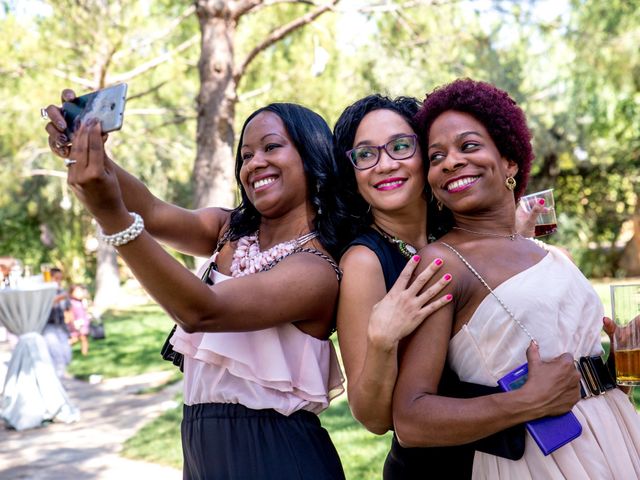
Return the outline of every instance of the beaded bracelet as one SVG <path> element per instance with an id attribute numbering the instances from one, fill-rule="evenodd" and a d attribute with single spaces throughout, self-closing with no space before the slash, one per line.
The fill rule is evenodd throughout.
<path id="1" fill-rule="evenodd" d="M 100 230 L 99 236 L 102 241 L 111 246 L 118 247 L 127 244 L 139 236 L 144 229 L 144 222 L 142 217 L 138 214 L 134 212 L 129 212 L 134 220 L 132 224 L 126 229 L 111 235 L 106 235 Z"/>

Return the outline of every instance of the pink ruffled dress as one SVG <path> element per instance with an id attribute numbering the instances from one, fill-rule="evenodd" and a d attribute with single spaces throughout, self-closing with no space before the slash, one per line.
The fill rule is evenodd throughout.
<path id="1" fill-rule="evenodd" d="M 344 380 L 332 342 L 328 340 L 321 340 L 304 333 L 291 323 L 256 331 L 217 333 L 187 333 L 179 327 L 170 340 L 174 350 L 184 355 L 184 405 L 212 403 L 240 404 L 252 409 L 273 409 L 287 417 L 298 410 L 306 410 L 316 414 L 327 408 L 331 400 L 342 393 Z M 232 278 L 213 270 L 212 279 L 215 284 Z"/>

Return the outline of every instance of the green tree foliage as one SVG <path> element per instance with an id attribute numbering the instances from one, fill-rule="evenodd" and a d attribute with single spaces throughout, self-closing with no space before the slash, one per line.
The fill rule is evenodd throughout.
<path id="1" fill-rule="evenodd" d="M 235 96 L 235 131 L 251 111 L 272 101 L 296 101 L 317 110 L 332 124 L 345 106 L 371 92 L 422 97 L 434 87 L 463 76 L 489 81 L 510 92 L 527 114 L 533 132 L 536 159 L 529 191 L 555 186 L 561 230 L 549 240 L 568 246 L 586 273 L 597 275 L 623 274 L 626 266 L 620 263 L 620 245 L 630 237 L 623 228 L 638 212 L 640 145 L 640 3 L 625 1 L 569 0 L 556 16 L 542 15 L 543 1 L 361 1 L 339 2 L 333 10 L 260 51 L 240 77 Z M 124 130 L 112 134 L 107 147 L 117 160 L 145 181 L 157 195 L 190 207 L 193 196 L 192 174 L 196 149 L 197 97 L 200 91 L 198 72 L 200 30 L 193 1 L 183 0 L 134 1 L 62 0 L 40 2 L 37 15 L 19 14 L 18 1 L 1 1 L 0 34 L 11 41 L 0 44 L 0 105 L 4 121 L 0 125 L 0 254 L 13 254 L 36 266 L 37 262 L 72 263 L 75 272 L 92 267 L 86 241 L 94 236 L 94 227 L 66 188 L 62 163 L 48 151 L 38 108 L 57 101 L 62 87 L 72 87 L 79 93 L 120 81 L 130 83 Z M 319 6 L 301 2 L 260 2 L 240 17 L 235 34 L 234 55 L 241 60 L 270 33 Z M 54 240 L 49 246 L 42 243 L 43 231 Z"/>
<path id="2" fill-rule="evenodd" d="M 371 8 L 363 16 L 372 28 L 374 46 L 360 48 L 360 78 L 374 91 L 419 96 L 457 77 L 469 77 L 490 82 L 508 91 L 527 114 L 534 137 L 536 159 L 528 191 L 554 187 L 561 226 L 559 232 L 548 240 L 567 246 L 587 275 L 624 275 L 624 266 L 619 263 L 622 228 L 636 207 L 639 187 L 638 166 L 639 53 L 640 5 L 622 0 L 603 3 L 596 0 L 575 0 L 554 17 L 541 15 L 542 2 L 495 2 L 487 8 L 487 2 L 410 2 L 387 2 L 384 9 Z"/>
<path id="3" fill-rule="evenodd" d="M 575 237 L 564 237 L 567 242 L 577 243 L 576 238 L 583 240 L 578 248 L 580 264 L 596 275 L 625 275 L 632 265 L 620 261 L 621 248 L 630 238 L 623 238 L 623 227 L 637 209 L 640 186 L 640 54 L 638 47 L 640 40 L 640 3 L 617 0 L 604 3 L 592 0 L 572 1 L 571 20 L 566 37 L 575 57 L 568 66 L 570 107 L 567 115 L 570 134 L 560 132 L 574 147 L 574 151 L 558 155 L 558 187 L 571 195 L 571 202 L 565 202 L 564 207 L 575 228 Z"/>
<path id="4" fill-rule="evenodd" d="M 0 230 L 0 252 L 13 254 L 30 263 L 46 261 L 65 266 L 73 278 L 87 280 L 92 278 L 93 255 L 86 251 L 84 240 L 94 236 L 94 226 L 67 189 L 61 160 L 49 153 L 43 121 L 39 119 L 39 107 L 58 102 L 62 88 L 72 88 L 79 94 L 121 82 L 129 83 L 129 97 L 125 114 L 125 129 L 111 136 L 107 146 L 115 159 L 142 178 L 159 196 L 186 204 L 190 198 L 189 183 L 194 147 L 194 100 L 198 87 L 194 66 L 197 58 L 198 31 L 189 2 L 141 2 L 130 0 L 107 2 L 89 0 L 79 1 L 41 2 L 38 10 L 44 13 L 39 16 L 18 15 L 18 11 L 8 6 L 4 17 L 0 18 L 0 33 L 6 38 L 14 38 L 11 52 L 7 41 L 2 44 L 0 64 L 0 105 L 8 120 L 0 124 L 0 206 L 4 226 L 15 225 L 20 234 L 10 228 Z M 50 232 L 51 244 L 43 244 L 40 237 L 42 229 Z"/>
<path id="5" fill-rule="evenodd" d="M 341 52 L 338 38 L 338 15 L 324 15 L 304 28 L 296 31 L 282 41 L 276 43 L 260 54 L 253 62 L 239 85 L 238 113 L 236 123 L 238 132 L 244 120 L 252 111 L 271 102 L 290 102 L 302 104 L 318 112 L 332 125 L 344 107 L 355 99 L 367 93 L 366 87 L 360 81 L 346 86 L 341 79 L 352 77 L 358 68 L 357 59 L 345 55 Z M 265 35 L 279 25 L 285 24 L 305 13 L 308 7 L 304 5 L 283 5 L 278 8 L 264 10 L 258 15 L 249 16 L 239 24 L 237 46 L 240 55 L 245 55 L 256 39 Z"/>

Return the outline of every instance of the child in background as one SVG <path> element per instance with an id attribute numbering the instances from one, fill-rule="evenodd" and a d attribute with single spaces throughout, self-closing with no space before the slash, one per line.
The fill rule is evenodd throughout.
<path id="1" fill-rule="evenodd" d="M 87 298 L 87 291 L 85 287 L 81 285 L 73 285 L 70 291 L 70 297 L 69 295 L 71 318 L 68 326 L 70 333 L 70 343 L 73 344 L 79 340 L 81 343 L 81 352 L 84 357 L 88 354 L 88 339 L 90 323 L 91 320 L 86 306 Z"/>

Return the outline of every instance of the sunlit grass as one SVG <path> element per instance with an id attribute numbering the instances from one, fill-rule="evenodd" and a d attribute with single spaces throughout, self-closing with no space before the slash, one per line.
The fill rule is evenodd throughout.
<path id="1" fill-rule="evenodd" d="M 73 348 L 73 359 L 68 369 L 69 373 L 78 378 L 85 379 L 94 374 L 107 378 L 138 375 L 144 373 L 175 368 L 172 364 L 163 360 L 160 355 L 160 350 L 173 324 L 159 307 L 155 305 L 146 305 L 132 308 L 126 311 L 108 312 L 103 316 L 106 338 L 102 340 L 90 340 L 89 354 L 85 357 L 81 355 L 79 343 L 75 344 Z"/>
<path id="2" fill-rule="evenodd" d="M 182 468 L 182 452 L 180 430 L 180 423 L 182 419 L 182 395 L 178 394 L 176 398 L 177 406 L 166 411 L 160 416 L 146 425 L 133 436 L 126 441 L 121 454 L 126 457 L 170 466 L 180 469 Z"/>

